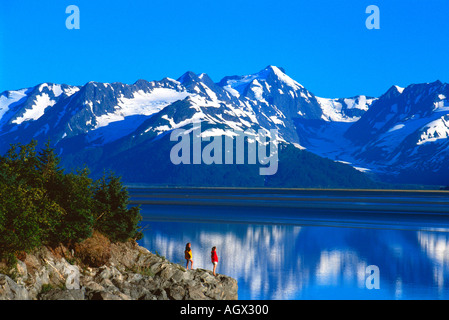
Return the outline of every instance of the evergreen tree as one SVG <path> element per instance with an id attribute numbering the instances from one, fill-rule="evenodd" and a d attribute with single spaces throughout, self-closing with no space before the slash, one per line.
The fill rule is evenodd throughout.
<path id="1" fill-rule="evenodd" d="M 93 191 L 96 210 L 95 225 L 95 229 L 109 236 L 114 241 L 123 241 L 130 238 L 139 238 L 142 236 L 138 231 L 137 226 L 141 219 L 140 211 L 139 207 L 132 207 L 128 209 L 129 203 L 129 195 L 127 190 L 122 184 L 120 178 L 109 172 L 108 174 L 104 173 L 102 177 L 95 182 Z"/>
<path id="2" fill-rule="evenodd" d="M 131 238 L 139 238 L 138 225 L 141 219 L 139 207 L 128 208 L 129 202 L 129 194 L 122 184 L 120 178 L 110 174 L 94 182 L 89 177 L 89 169 L 85 168 L 67 174 L 59 165 L 60 160 L 48 142 L 43 149 L 36 153 L 35 148 L 37 142 L 33 141 L 26 145 L 17 144 L 12 146 L 5 156 L 0 157 L 0 258 L 6 258 L 10 259 L 18 252 L 30 250 L 41 245 L 57 245 L 61 243 L 69 246 L 90 237 L 95 228 L 114 241 L 125 241 Z"/>

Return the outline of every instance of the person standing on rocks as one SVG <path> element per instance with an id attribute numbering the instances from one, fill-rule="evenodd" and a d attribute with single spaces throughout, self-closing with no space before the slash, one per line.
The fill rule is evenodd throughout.
<path id="1" fill-rule="evenodd" d="M 186 244 L 185 253 L 185 258 L 187 262 L 186 264 L 186 268 L 188 271 L 189 260 L 191 264 L 191 269 L 193 269 L 193 264 L 192 253 L 191 244 L 190 242 Z"/>
<path id="2" fill-rule="evenodd" d="M 216 251 L 216 247 L 214 247 L 216 246 L 212 247 L 211 254 L 211 261 L 213 265 L 213 275 L 216 276 L 216 274 L 215 272 L 218 261 L 218 256 Z"/>

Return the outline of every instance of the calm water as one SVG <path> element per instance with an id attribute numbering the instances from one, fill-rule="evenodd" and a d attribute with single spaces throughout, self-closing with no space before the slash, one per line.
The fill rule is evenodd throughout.
<path id="1" fill-rule="evenodd" d="M 217 272 L 236 278 L 239 285 L 239 299 L 280 299 L 284 300 L 309 299 L 449 299 L 449 211 L 449 198 L 447 193 L 391 193 L 323 192 L 260 192 L 240 190 L 200 190 L 130 189 L 134 201 L 141 204 L 145 230 L 141 245 L 166 257 L 173 262 L 185 265 L 183 250 L 187 242 L 192 242 L 194 268 L 213 269 L 210 260 L 210 248 L 216 245 L 219 257 Z M 380 289 L 367 289 L 365 283 L 368 276 L 365 269 L 369 264 L 378 266 L 380 273 Z"/>

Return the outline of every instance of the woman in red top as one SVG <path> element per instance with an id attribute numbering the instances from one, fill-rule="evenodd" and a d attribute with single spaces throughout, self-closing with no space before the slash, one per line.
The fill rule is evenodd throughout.
<path id="1" fill-rule="evenodd" d="M 214 247 L 216 246 L 212 247 L 211 256 L 211 261 L 213 265 L 213 275 L 216 276 L 216 274 L 215 272 L 218 261 L 218 257 L 216 251 L 216 247 Z"/>

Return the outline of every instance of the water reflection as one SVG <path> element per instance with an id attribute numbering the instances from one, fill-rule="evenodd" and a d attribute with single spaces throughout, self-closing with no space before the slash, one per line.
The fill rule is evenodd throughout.
<path id="1" fill-rule="evenodd" d="M 438 288 L 440 294 L 444 292 L 446 286 L 447 288 L 447 271 L 449 263 L 449 245 L 448 238 L 446 234 L 423 232 L 418 232 L 417 237 L 422 249 L 432 261 L 433 269 L 433 274 L 434 282 Z"/>
<path id="2" fill-rule="evenodd" d="M 149 227 L 140 243 L 151 251 L 166 256 L 170 261 L 185 265 L 183 250 L 187 241 L 192 243 L 194 267 L 211 270 L 210 253 L 211 246 L 216 246 L 219 257 L 217 272 L 231 276 L 239 281 L 239 299 L 432 299 L 445 299 L 449 297 L 449 238 L 448 233 L 439 232 L 330 227 L 323 227 L 284 225 L 272 225 L 178 222 L 145 222 Z M 368 265 L 377 265 L 380 270 L 380 290 L 368 290 L 365 285 L 367 275 L 365 270 Z"/>

